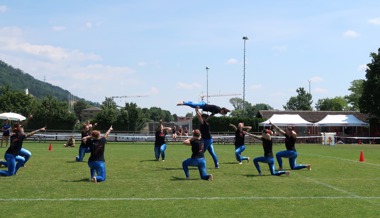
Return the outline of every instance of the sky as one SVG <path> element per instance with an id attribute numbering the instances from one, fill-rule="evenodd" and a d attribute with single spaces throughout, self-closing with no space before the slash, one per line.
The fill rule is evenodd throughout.
<path id="1" fill-rule="evenodd" d="M 313 94 L 313 106 L 320 99 L 349 95 L 352 80 L 365 79 L 365 65 L 371 62 L 370 53 L 377 52 L 380 46 L 380 0 L 349 1 L 335 0 L 306 1 L 302 0 L 264 1 L 259 0 L 215 1 L 194 0 L 190 1 L 166 0 L 112 0 L 108 1 L 90 0 L 40 1 L 22 0 L 0 0 L 0 60 L 31 75 L 37 79 L 62 88 L 81 98 L 102 104 L 106 97 L 123 96 L 114 100 L 121 107 L 127 102 L 135 103 L 142 108 L 158 107 L 184 117 L 192 108 L 176 106 L 179 101 L 199 101 L 202 95 L 209 94 L 208 103 L 234 109 L 229 100 L 236 97 L 243 98 L 252 104 L 264 103 L 281 111 L 291 96 L 297 96 L 296 90 L 301 87 Z M 245 35 L 249 40 L 242 40 Z"/>

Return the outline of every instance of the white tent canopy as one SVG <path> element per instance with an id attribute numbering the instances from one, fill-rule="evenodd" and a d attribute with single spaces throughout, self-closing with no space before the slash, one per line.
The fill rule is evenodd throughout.
<path id="1" fill-rule="evenodd" d="M 328 115 L 320 121 L 314 124 L 317 126 L 368 126 L 368 123 L 366 123 L 360 120 L 353 115 Z"/>
<path id="2" fill-rule="evenodd" d="M 297 114 L 273 114 L 272 117 L 271 117 L 267 120 L 265 122 L 259 123 L 259 126 L 264 126 L 269 125 L 269 121 L 270 122 L 278 126 L 313 126 L 313 123 L 309 122 L 305 120 Z"/>

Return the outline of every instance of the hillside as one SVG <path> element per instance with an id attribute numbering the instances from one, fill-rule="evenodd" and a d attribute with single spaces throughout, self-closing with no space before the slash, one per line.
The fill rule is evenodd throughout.
<path id="1" fill-rule="evenodd" d="M 9 86 L 11 90 L 24 91 L 27 87 L 30 94 L 40 99 L 48 95 L 51 95 L 61 101 L 68 101 L 68 96 L 72 93 L 59 87 L 36 79 L 27 73 L 26 73 L 19 69 L 13 67 L 0 60 L 0 87 Z M 82 99 L 76 96 L 71 96 L 75 99 Z M 97 105 L 97 103 L 87 102 L 92 105 Z"/>

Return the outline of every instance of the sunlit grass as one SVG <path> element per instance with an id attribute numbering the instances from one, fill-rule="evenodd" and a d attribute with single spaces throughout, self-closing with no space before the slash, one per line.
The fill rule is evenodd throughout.
<path id="1" fill-rule="evenodd" d="M 234 216 L 257 217 L 380 217 L 380 145 L 348 145 L 328 146 L 305 144 L 296 145 L 299 155 L 297 163 L 312 163 L 312 171 L 305 170 L 291 171 L 290 177 L 282 176 L 278 177 L 270 175 L 267 165 L 261 164 L 264 176 L 259 176 L 252 163 L 252 158 L 264 154 L 260 144 L 248 145 L 243 155 L 251 157 L 251 161 L 238 165 L 235 159 L 233 145 L 215 144 L 215 149 L 220 161 L 220 169 L 214 169 L 210 155 L 206 154 L 208 172 L 214 175 L 215 180 L 211 182 L 201 180 L 197 168 L 190 169 L 191 180 L 186 180 L 181 165 L 182 161 L 191 155 L 190 148 L 179 143 L 169 143 L 167 147 L 167 157 L 165 161 L 154 161 L 153 143 L 108 143 L 106 147 L 106 156 L 107 179 L 104 183 L 91 184 L 89 169 L 86 162 L 79 163 L 74 161 L 79 148 L 64 148 L 62 142 L 52 142 L 53 150 L 48 151 L 49 143 L 26 142 L 23 146 L 34 154 L 25 168 L 21 168 L 15 177 L 0 177 L 0 204 L 1 214 L 11 217 L 179 217 L 230 217 Z M 284 145 L 276 144 L 273 149 L 276 152 L 284 149 Z M 359 162 L 360 150 L 365 153 L 365 162 Z M 4 156 L 5 148 L 1 148 L 0 155 Z M 284 167 L 289 168 L 288 162 L 284 159 Z M 89 159 L 87 153 L 84 160 Z"/>

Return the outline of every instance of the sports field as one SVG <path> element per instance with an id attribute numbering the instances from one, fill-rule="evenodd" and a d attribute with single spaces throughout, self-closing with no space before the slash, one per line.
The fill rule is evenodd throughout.
<path id="1" fill-rule="evenodd" d="M 154 161 L 153 143 L 107 143 L 105 152 L 107 173 L 107 180 L 102 183 L 90 183 L 89 169 L 86 162 L 79 163 L 74 161 L 79 148 L 64 148 L 62 142 L 52 142 L 52 151 L 48 151 L 49 143 L 25 142 L 23 147 L 31 151 L 33 155 L 25 168 L 21 168 L 15 177 L 0 177 L 0 217 L 219 217 L 380 217 L 380 145 L 347 145 L 327 146 L 312 144 L 298 144 L 297 148 L 299 155 L 297 163 L 312 163 L 312 170 L 291 171 L 290 176 L 271 177 L 267 165 L 261 164 L 264 176 L 259 176 L 252 162 L 239 165 L 235 159 L 233 145 L 214 144 L 215 149 L 220 161 L 220 169 L 214 169 L 211 157 L 207 152 L 207 171 L 215 176 L 213 182 L 201 180 L 197 168 L 190 169 L 191 180 L 186 180 L 181 165 L 182 161 L 191 155 L 190 147 L 177 143 L 167 145 L 167 157 L 165 161 Z M 263 155 L 261 144 L 249 144 L 243 154 L 252 158 Z M 275 144 L 274 152 L 285 149 L 283 144 Z M 358 162 L 361 150 L 364 154 L 365 162 Z M 2 157 L 6 149 L 1 147 L 0 154 Z M 284 165 L 285 169 L 290 168 L 286 159 Z M 85 160 L 90 156 L 86 153 Z"/>

